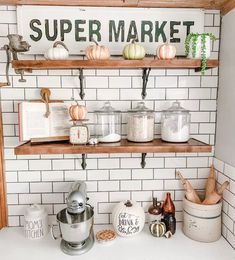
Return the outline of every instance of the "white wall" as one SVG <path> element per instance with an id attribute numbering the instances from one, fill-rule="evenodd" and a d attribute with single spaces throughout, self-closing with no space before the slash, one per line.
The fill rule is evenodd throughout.
<path id="1" fill-rule="evenodd" d="M 235 167 L 235 9 L 223 17 L 222 24 L 221 46 L 220 57 L 220 71 L 218 99 L 217 127 L 216 136 L 216 147 L 215 154 L 217 158 Z"/>

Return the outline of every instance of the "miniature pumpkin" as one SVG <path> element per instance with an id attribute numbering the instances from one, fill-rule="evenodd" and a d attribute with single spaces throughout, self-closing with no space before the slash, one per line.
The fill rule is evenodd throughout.
<path id="1" fill-rule="evenodd" d="M 152 235 L 156 237 L 160 237 L 164 236 L 164 235 L 166 232 L 166 226 L 164 222 L 156 221 L 152 222 L 149 226 L 149 229 Z"/>
<path id="2" fill-rule="evenodd" d="M 95 43 L 95 45 L 92 45 L 86 48 L 85 53 L 88 60 L 105 60 L 110 58 L 110 52 L 108 47 L 101 45 L 100 45 L 95 41 L 93 40 L 91 41 Z"/>
<path id="3" fill-rule="evenodd" d="M 45 58 L 49 60 L 64 60 L 68 58 L 69 56 L 69 51 L 65 44 L 62 42 L 58 41 L 53 44 L 53 47 L 49 48 L 45 54 L 44 55 Z"/>
<path id="4" fill-rule="evenodd" d="M 87 110 L 85 106 L 81 105 L 78 104 L 78 103 L 75 105 L 71 105 L 69 109 L 69 113 L 72 120 L 81 120 L 85 119 L 85 118 L 87 114 Z"/>
<path id="5" fill-rule="evenodd" d="M 127 237 L 135 235 L 141 232 L 144 226 L 145 222 L 145 214 L 143 208 L 140 206 L 134 201 L 129 201 L 129 200 L 126 202 L 121 202 L 115 206 L 115 207 L 112 214 L 112 220 L 114 228 L 117 234 L 123 237 Z"/>
<path id="6" fill-rule="evenodd" d="M 167 43 L 164 44 L 158 47 L 156 53 L 158 58 L 163 60 L 174 59 L 176 54 L 176 49 L 174 45 Z"/>
<path id="7" fill-rule="evenodd" d="M 123 57 L 128 60 L 142 60 L 145 56 L 145 51 L 144 47 L 139 44 L 136 43 L 134 39 L 133 39 L 131 43 L 125 46 L 123 50 Z"/>

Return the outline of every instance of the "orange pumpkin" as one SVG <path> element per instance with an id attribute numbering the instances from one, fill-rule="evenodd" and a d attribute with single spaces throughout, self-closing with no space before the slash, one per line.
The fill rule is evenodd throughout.
<path id="1" fill-rule="evenodd" d="M 69 113 L 72 120 L 81 120 L 85 119 L 87 114 L 87 110 L 85 106 L 81 105 L 79 105 L 78 103 L 75 105 L 71 105 L 69 109 Z"/>
<path id="2" fill-rule="evenodd" d="M 156 53 L 158 58 L 163 60 L 174 59 L 176 54 L 176 49 L 174 45 L 167 43 L 164 44 L 158 47 Z"/>
<path id="3" fill-rule="evenodd" d="M 102 60 L 109 59 L 110 57 L 110 52 L 108 47 L 101 45 L 99 45 L 96 41 L 92 40 L 95 44 L 96 45 L 92 45 L 86 48 L 85 53 L 88 60 Z"/>

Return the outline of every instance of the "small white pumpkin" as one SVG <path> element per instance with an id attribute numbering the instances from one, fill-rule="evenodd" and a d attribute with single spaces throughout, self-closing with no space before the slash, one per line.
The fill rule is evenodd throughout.
<path id="1" fill-rule="evenodd" d="M 53 44 L 53 47 L 49 48 L 45 54 L 44 53 L 44 57 L 48 60 L 66 60 L 69 56 L 69 51 L 65 44 L 62 42 L 58 41 Z"/>
<path id="2" fill-rule="evenodd" d="M 112 215 L 112 220 L 114 228 L 114 229 L 119 236 L 126 237 L 132 236 L 137 234 L 141 232 L 144 226 L 145 222 L 145 214 L 143 208 L 137 204 L 137 202 L 127 200 L 129 201 L 124 201 L 117 204 L 114 209 Z"/>
<path id="3" fill-rule="evenodd" d="M 166 226 L 164 222 L 161 222 L 157 220 L 157 221 L 152 222 L 149 226 L 149 229 L 152 235 L 156 237 L 160 237 L 164 236 L 164 235 L 166 232 Z"/>

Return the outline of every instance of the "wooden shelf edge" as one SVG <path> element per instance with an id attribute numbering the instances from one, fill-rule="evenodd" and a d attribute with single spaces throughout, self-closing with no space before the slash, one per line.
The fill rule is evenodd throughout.
<path id="1" fill-rule="evenodd" d="M 183 153 L 206 152 L 212 152 L 212 146 L 199 141 L 195 139 L 191 139 L 186 143 L 169 143 L 165 142 L 160 139 L 156 139 L 152 142 L 146 143 L 136 143 L 130 142 L 123 138 L 120 143 L 101 144 L 95 145 L 72 145 L 68 143 L 60 143 L 48 144 L 32 145 L 28 142 L 19 146 L 14 149 L 16 155 L 29 155 L 52 154 L 83 154 L 106 153 L 170 153 Z"/>
<path id="2" fill-rule="evenodd" d="M 54 69 L 77 69 L 81 68 L 86 69 L 115 69 L 119 68 L 122 69 L 145 68 L 190 68 L 195 69 L 201 67 L 201 60 L 196 59 L 178 58 L 171 60 L 163 60 L 148 58 L 142 60 L 127 60 L 121 59 L 99 60 L 12 60 L 12 67 L 15 69 L 21 69 L 26 70 L 31 69 L 31 70 Z M 207 68 L 214 68 L 218 66 L 219 61 L 214 59 L 207 59 Z"/>

